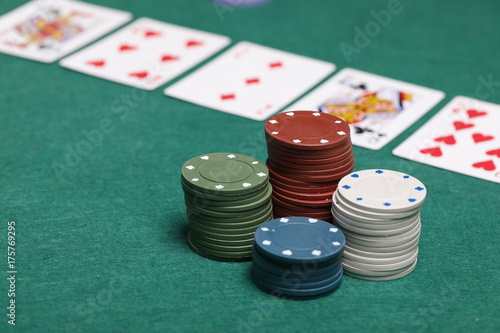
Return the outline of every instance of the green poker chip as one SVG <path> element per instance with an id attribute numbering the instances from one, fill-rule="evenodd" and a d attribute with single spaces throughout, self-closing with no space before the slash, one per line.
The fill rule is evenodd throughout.
<path id="1" fill-rule="evenodd" d="M 194 215 L 190 216 L 189 221 L 196 224 L 201 225 L 202 228 L 206 227 L 225 230 L 230 229 L 238 229 L 242 233 L 246 233 L 253 232 L 252 228 L 261 224 L 273 218 L 272 211 L 255 219 L 250 221 L 242 222 L 221 221 L 221 220 L 216 221 L 204 219 L 204 218 Z M 231 230 L 233 234 L 237 230 Z"/>
<path id="2" fill-rule="evenodd" d="M 251 261 L 251 251 L 243 252 L 226 252 L 209 249 L 202 246 L 192 241 L 190 234 L 188 232 L 188 244 L 193 251 L 203 257 L 214 260 L 221 261 L 232 262 Z"/>
<path id="3" fill-rule="evenodd" d="M 246 213 L 237 214 L 233 213 L 218 213 L 214 213 L 210 211 L 205 211 L 210 214 L 206 214 L 189 206 L 186 206 L 186 211 L 188 218 L 192 217 L 206 221 L 210 223 L 214 223 L 218 224 L 223 225 L 227 223 L 232 224 L 236 223 L 239 224 L 245 224 L 250 225 L 255 222 L 259 220 L 263 217 L 271 214 L 273 210 L 272 201 L 263 208 L 256 210 L 251 210 L 252 214 L 250 215 Z"/>
<path id="4" fill-rule="evenodd" d="M 250 238 L 238 240 L 224 239 L 220 239 L 216 234 L 215 237 L 211 237 L 206 234 L 202 233 L 198 233 L 195 229 L 190 229 L 191 236 L 196 238 L 197 241 L 223 246 L 234 247 L 238 247 L 251 246 L 253 242 L 253 234 Z"/>
<path id="5" fill-rule="evenodd" d="M 198 197 L 186 192 L 184 192 L 185 199 L 191 204 L 204 207 L 205 206 L 213 207 L 211 209 L 215 210 L 224 211 L 242 211 L 251 209 L 259 206 L 264 203 L 266 199 L 270 199 L 272 192 L 272 187 L 270 184 L 267 186 L 265 186 L 264 191 L 260 192 L 256 195 L 248 198 L 239 200 L 223 201 L 216 201 Z"/>
<path id="6" fill-rule="evenodd" d="M 215 223 L 211 221 L 203 220 L 196 217 L 190 218 L 189 223 L 190 228 L 194 228 L 198 229 L 202 231 L 220 235 L 231 235 L 233 236 L 254 233 L 257 227 L 266 222 L 273 219 L 273 214 L 268 215 L 260 218 L 249 223 Z"/>
<path id="7" fill-rule="evenodd" d="M 250 212 L 256 210 L 260 210 L 268 205 L 271 201 L 271 196 L 265 197 L 252 203 L 238 206 L 219 206 L 205 205 L 203 206 L 197 205 L 192 202 L 187 198 L 185 198 L 186 204 L 192 207 L 201 208 L 212 212 L 221 213 L 233 213 L 242 214 L 240 213 L 246 214 L 246 212 Z"/>
<path id="8" fill-rule="evenodd" d="M 245 155 L 229 153 L 211 153 L 193 158 L 186 162 L 182 168 L 182 178 L 190 187 L 203 193 L 214 194 L 223 194 L 227 195 L 236 194 L 247 193 L 263 186 L 268 182 L 268 169 L 263 163 L 254 158 Z"/>
<path id="9" fill-rule="evenodd" d="M 238 229 L 229 229 L 232 230 L 237 230 L 230 234 L 226 233 L 226 230 L 222 229 L 222 233 L 218 231 L 219 229 L 203 227 L 196 223 L 190 222 L 189 227 L 190 232 L 194 234 L 200 234 L 210 238 L 215 238 L 215 239 L 232 241 L 253 239 L 255 230 L 258 226 L 251 228 L 251 231 L 243 233 Z"/>
<path id="10" fill-rule="evenodd" d="M 203 216 L 210 217 L 209 219 L 218 218 L 216 219 L 237 220 L 241 222 L 251 220 L 258 217 L 270 209 L 272 209 L 272 202 L 270 201 L 265 203 L 261 206 L 250 210 L 238 212 L 221 212 L 199 207 L 200 206 L 186 204 L 186 208 L 195 214 Z"/>
<path id="11" fill-rule="evenodd" d="M 235 252 L 239 253 L 251 251 L 252 249 L 252 244 L 243 246 L 238 246 L 220 245 L 200 239 L 199 237 L 193 237 L 193 235 L 191 235 L 191 240 L 195 243 L 202 246 L 205 249 L 209 249 L 222 252 L 226 252 L 230 253 Z"/>
<path id="12" fill-rule="evenodd" d="M 202 192 L 189 186 L 184 179 L 181 178 L 181 183 L 184 193 L 197 198 L 201 200 L 206 200 L 212 202 L 221 202 L 221 203 L 229 201 L 239 201 L 251 198 L 261 194 L 267 190 L 267 186 L 271 185 L 266 181 L 261 187 L 257 188 L 253 188 L 247 192 L 238 194 L 224 193 L 223 192 L 217 193 L 208 193 Z"/>

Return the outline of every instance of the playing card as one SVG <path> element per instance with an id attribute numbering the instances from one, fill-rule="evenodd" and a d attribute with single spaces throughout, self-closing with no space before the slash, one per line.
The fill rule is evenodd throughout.
<path id="1" fill-rule="evenodd" d="M 240 42 L 211 62 L 165 90 L 166 95 L 210 108 L 257 120 L 263 120 L 281 109 L 298 97 L 308 89 L 332 72 L 336 68 L 333 64 L 247 42 Z"/>
<path id="2" fill-rule="evenodd" d="M 0 17 L 0 52 L 9 54 L 24 58 L 47 63 L 53 62 L 87 44 L 124 24 L 133 17 L 130 13 L 76 1 L 62 0 L 39 0 L 32 1 Z"/>
<path id="3" fill-rule="evenodd" d="M 290 106 L 286 110 L 317 110 L 341 117 L 347 121 L 351 128 L 351 137 L 354 145 L 376 150 L 381 148 L 397 136 L 445 97 L 443 92 L 376 75 L 349 68 L 345 68 L 302 99 Z"/>
<path id="4" fill-rule="evenodd" d="M 462 96 L 457 96 L 424 125 L 394 150 L 394 155 L 437 167 L 475 177 L 495 182 L 500 183 L 500 105 L 485 102 Z"/>
<path id="5" fill-rule="evenodd" d="M 61 66 L 90 75 L 147 90 L 152 90 L 181 74 L 229 44 L 231 40 L 227 37 L 162 22 L 147 18 L 141 18 L 104 39 L 61 61 Z"/>

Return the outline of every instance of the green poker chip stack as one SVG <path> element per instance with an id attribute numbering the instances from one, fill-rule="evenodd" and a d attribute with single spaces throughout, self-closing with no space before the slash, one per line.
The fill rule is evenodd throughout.
<path id="1" fill-rule="evenodd" d="M 189 226 L 188 239 L 189 245 L 193 251 L 207 258 L 222 261 L 243 261 L 250 260 L 252 255 L 252 244 L 255 231 L 259 225 L 273 218 L 271 197 L 272 191 L 268 176 L 268 170 L 264 163 L 246 155 L 227 153 L 212 153 L 192 158 L 182 166 L 181 184 L 183 189 Z"/>

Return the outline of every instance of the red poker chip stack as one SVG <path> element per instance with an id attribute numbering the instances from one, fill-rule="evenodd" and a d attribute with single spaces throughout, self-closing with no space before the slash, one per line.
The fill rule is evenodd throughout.
<path id="1" fill-rule="evenodd" d="M 268 152 L 268 159 L 266 163 L 270 173 L 270 181 L 273 186 L 273 192 L 272 197 L 274 218 L 292 216 L 304 216 L 332 222 L 331 206 L 333 193 L 336 189 L 339 181 L 354 169 L 354 158 L 349 127 L 344 120 L 329 114 L 312 111 L 292 111 L 278 114 L 270 118 L 265 125 L 265 130 Z"/>

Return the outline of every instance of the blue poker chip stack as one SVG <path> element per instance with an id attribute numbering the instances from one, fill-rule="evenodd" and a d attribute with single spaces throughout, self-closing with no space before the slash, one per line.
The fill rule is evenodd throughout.
<path id="1" fill-rule="evenodd" d="M 252 278 L 257 287 L 266 292 L 276 296 L 298 299 L 314 298 L 326 295 L 337 289 L 341 284 L 343 272 L 341 260 L 345 243 L 345 237 L 341 230 L 329 223 L 321 220 L 304 217 L 282 217 L 264 223 L 256 231 L 252 251 Z"/>

